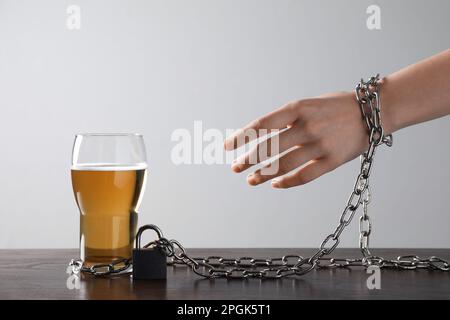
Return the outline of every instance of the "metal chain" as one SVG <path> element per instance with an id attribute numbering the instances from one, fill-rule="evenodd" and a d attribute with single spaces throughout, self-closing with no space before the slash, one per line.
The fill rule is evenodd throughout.
<path id="1" fill-rule="evenodd" d="M 372 255 L 369 249 L 369 240 L 372 228 L 368 210 L 371 199 L 369 180 L 373 166 L 376 148 L 383 144 L 392 147 L 393 139 L 391 134 L 385 135 L 381 120 L 381 103 L 379 91 L 379 74 L 365 82 L 362 78 L 354 91 L 369 133 L 369 147 L 360 157 L 360 170 L 351 193 L 334 232 L 325 237 L 316 253 L 310 257 L 303 257 L 299 255 L 287 255 L 277 258 L 256 258 L 250 257 L 226 258 L 221 256 L 195 257 L 188 255 L 185 248 L 176 240 L 167 240 L 157 226 L 152 225 L 146 226 L 158 233 L 158 239 L 149 243 L 145 247 L 156 246 L 162 249 L 168 258 L 168 265 L 182 265 L 190 267 L 194 273 L 206 278 L 226 278 L 230 279 L 263 278 L 275 279 L 290 276 L 301 276 L 317 268 L 337 268 L 377 266 L 381 268 L 402 269 L 421 269 L 450 271 L 450 262 L 434 256 L 424 259 L 414 255 L 404 255 L 391 260 Z M 359 220 L 359 246 L 362 254 L 362 258 L 353 259 L 349 258 L 327 258 L 336 248 L 339 244 L 341 234 L 351 222 L 360 206 L 362 206 L 362 214 Z M 72 260 L 70 264 L 74 273 L 84 272 L 97 276 L 102 276 L 126 272 L 130 270 L 132 263 L 130 259 L 123 259 L 110 264 L 96 265 L 89 268 L 83 266 L 82 260 Z"/>
<path id="2" fill-rule="evenodd" d="M 126 259 L 119 259 L 112 262 L 108 264 L 101 264 L 93 265 L 89 267 L 84 266 L 83 261 L 79 259 L 72 259 L 69 263 L 69 265 L 73 274 L 77 274 L 82 273 L 91 274 L 95 276 L 108 276 L 116 274 L 119 274 L 130 271 L 132 264 L 131 257 Z"/>

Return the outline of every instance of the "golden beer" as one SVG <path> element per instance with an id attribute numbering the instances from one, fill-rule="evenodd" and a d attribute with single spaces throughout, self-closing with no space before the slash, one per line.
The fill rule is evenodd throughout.
<path id="1" fill-rule="evenodd" d="M 80 213 L 80 250 L 81 258 L 87 266 L 111 262 L 118 259 L 131 257 L 137 224 L 137 214 L 145 186 L 146 167 L 120 166 L 121 165 L 107 166 L 96 165 L 91 167 L 87 166 L 72 167 L 71 171 L 73 190 Z"/>

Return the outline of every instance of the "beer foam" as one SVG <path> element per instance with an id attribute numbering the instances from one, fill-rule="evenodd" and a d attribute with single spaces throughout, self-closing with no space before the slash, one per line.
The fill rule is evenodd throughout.
<path id="1" fill-rule="evenodd" d="M 109 163 L 102 164 L 94 163 L 96 164 L 91 164 L 87 163 L 87 164 L 72 165 L 70 170 L 85 171 L 127 171 L 142 170 L 147 169 L 147 164 L 143 163 L 137 164 L 107 164 Z"/>

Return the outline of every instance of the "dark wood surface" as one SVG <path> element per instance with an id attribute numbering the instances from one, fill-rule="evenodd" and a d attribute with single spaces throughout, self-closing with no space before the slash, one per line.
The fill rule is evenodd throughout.
<path id="1" fill-rule="evenodd" d="M 366 282 L 369 275 L 362 269 L 339 269 L 314 271 L 301 278 L 291 278 L 279 280 L 271 280 L 249 279 L 244 281 L 220 279 L 212 280 L 201 279 L 184 267 L 169 267 L 167 281 L 145 281 L 133 282 L 129 276 L 114 278 L 102 278 L 82 277 L 80 289 L 68 289 L 66 283 L 68 276 L 66 269 L 67 262 L 77 255 L 77 250 L 24 250 L 0 250 L 0 299 L 433 299 L 450 299 L 450 273 L 424 270 L 406 271 L 381 270 L 381 290 L 368 290 Z M 188 252 L 195 256 L 211 255 L 234 256 L 275 257 L 290 253 L 299 253 L 306 256 L 312 253 L 314 249 L 189 249 Z M 423 256 L 437 255 L 450 259 L 450 250 L 414 249 L 401 250 L 397 249 L 379 249 L 373 251 L 378 255 L 393 258 L 400 254 L 413 253 Z M 359 252 L 355 249 L 336 249 L 336 256 L 359 257 Z"/>

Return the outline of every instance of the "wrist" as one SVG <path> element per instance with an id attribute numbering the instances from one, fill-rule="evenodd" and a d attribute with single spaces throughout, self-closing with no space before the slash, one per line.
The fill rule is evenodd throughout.
<path id="1" fill-rule="evenodd" d="M 398 95 L 396 95 L 391 84 L 389 80 L 384 78 L 379 81 L 380 87 L 381 113 L 382 123 L 385 135 L 390 134 L 402 128 L 401 118 L 399 115 L 400 108 L 398 108 L 398 103 L 397 99 Z"/>

